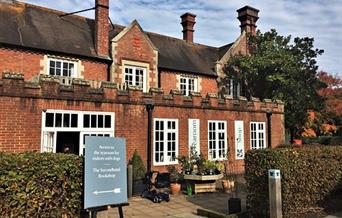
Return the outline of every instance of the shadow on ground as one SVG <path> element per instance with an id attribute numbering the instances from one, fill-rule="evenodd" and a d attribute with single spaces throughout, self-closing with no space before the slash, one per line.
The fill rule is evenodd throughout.
<path id="1" fill-rule="evenodd" d="M 236 179 L 235 184 L 235 190 L 231 193 L 226 193 L 220 192 L 220 190 L 217 191 L 219 192 L 211 193 L 200 193 L 187 198 L 187 201 L 192 203 L 199 207 L 223 214 L 228 214 L 228 199 L 233 197 L 237 198 L 236 197 L 241 199 L 241 206 L 242 212 L 246 212 L 246 187 L 244 177 L 240 176 Z"/>

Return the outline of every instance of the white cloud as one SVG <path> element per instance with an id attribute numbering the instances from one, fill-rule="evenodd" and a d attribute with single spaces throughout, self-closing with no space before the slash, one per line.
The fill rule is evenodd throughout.
<path id="1" fill-rule="evenodd" d="M 313 0 L 309 1 L 301 0 L 216 0 L 199 0 L 195 1 L 175 0 L 112 0 L 110 3 L 110 15 L 113 22 L 125 25 L 129 24 L 132 20 L 137 19 L 145 30 L 181 38 L 182 35 L 179 15 L 188 11 L 197 14 L 195 29 L 195 41 L 201 43 L 216 46 L 221 46 L 235 40 L 238 36 L 240 32 L 236 9 L 241 7 L 247 5 L 260 9 L 258 27 L 262 31 L 267 31 L 271 28 L 277 29 L 280 34 L 285 35 L 315 37 L 315 46 L 326 51 L 318 60 L 321 69 L 329 72 L 342 74 L 342 7 L 341 0 Z M 93 7 L 95 0 L 60 0 L 56 1 L 52 0 L 43 1 L 39 0 L 25 0 L 28 2 L 64 11 L 70 12 Z M 81 14 L 92 18 L 94 13 L 92 11 Z"/>

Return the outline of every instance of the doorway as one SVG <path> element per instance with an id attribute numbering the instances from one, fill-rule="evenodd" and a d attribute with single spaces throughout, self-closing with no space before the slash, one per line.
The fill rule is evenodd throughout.
<path id="1" fill-rule="evenodd" d="M 79 146 L 80 132 L 57 132 L 56 152 L 59 153 L 67 153 L 79 155 Z"/>

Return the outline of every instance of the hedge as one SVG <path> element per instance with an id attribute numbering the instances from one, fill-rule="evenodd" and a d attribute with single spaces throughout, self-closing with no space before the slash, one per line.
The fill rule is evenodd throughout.
<path id="1" fill-rule="evenodd" d="M 245 175 L 247 186 L 247 207 L 250 213 L 251 217 L 269 217 L 268 184 L 268 169 L 280 169 L 281 173 L 282 199 L 283 217 L 298 217 L 311 211 L 328 207 L 332 199 L 339 199 L 335 196 L 342 198 L 342 146 L 305 146 L 297 148 L 287 147 L 275 149 L 255 150 L 246 153 L 245 164 Z"/>
<path id="2" fill-rule="evenodd" d="M 83 177 L 82 158 L 76 155 L 68 154 L 39 153 L 33 152 L 19 153 L 15 154 L 11 153 L 0 153 L 0 217 L 61 217 L 66 215 L 69 217 L 74 217 L 78 215 L 82 206 L 82 189 Z"/>

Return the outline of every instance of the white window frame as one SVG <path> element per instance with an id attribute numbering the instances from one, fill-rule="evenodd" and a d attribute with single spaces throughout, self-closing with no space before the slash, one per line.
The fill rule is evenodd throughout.
<path id="1" fill-rule="evenodd" d="M 132 80 L 133 86 L 138 87 L 136 84 L 136 71 L 139 70 L 143 70 L 143 85 L 142 90 L 143 88 L 143 92 L 147 92 L 147 69 L 145 67 L 137 66 L 128 65 L 124 65 L 124 73 L 123 77 L 124 79 L 124 83 L 126 83 L 126 69 L 132 69 Z M 128 86 L 128 83 L 127 84 Z"/>
<path id="2" fill-rule="evenodd" d="M 196 77 L 180 76 L 179 81 L 179 89 L 185 96 L 189 96 L 191 93 L 192 92 L 198 92 L 198 78 Z M 193 90 L 190 89 L 190 82 L 192 79 L 194 83 L 193 86 Z M 182 89 L 182 85 L 186 86 L 185 87 L 185 90 Z M 185 80 L 185 83 L 182 83 L 182 80 Z M 184 92 L 186 93 L 183 93 Z"/>
<path id="3" fill-rule="evenodd" d="M 47 70 L 46 74 L 51 76 L 55 76 L 66 77 L 74 78 L 78 77 L 77 65 L 77 61 L 68 60 L 64 59 L 52 58 L 48 58 L 47 61 Z M 50 61 L 61 62 L 61 75 L 50 75 Z M 63 65 L 64 63 L 68 63 L 68 64 L 72 63 L 74 66 L 73 72 L 69 73 L 72 75 L 68 76 L 64 76 L 63 73 Z"/>
<path id="4" fill-rule="evenodd" d="M 228 92 L 227 95 L 234 97 L 234 89 L 236 86 L 237 91 L 236 89 L 237 94 L 236 96 L 237 98 L 241 96 L 241 83 L 237 81 L 236 81 L 233 79 L 229 79 L 228 82 L 229 83 L 227 89 Z M 233 84 L 235 83 L 236 85 Z"/>
<path id="5" fill-rule="evenodd" d="M 208 160 L 225 160 L 228 158 L 226 157 L 228 145 L 227 142 L 228 135 L 227 134 L 227 121 L 223 120 L 208 120 Z M 216 155 L 216 158 L 212 158 L 210 154 L 211 149 L 210 148 L 210 123 L 214 123 L 215 127 L 215 141 L 216 147 L 214 151 Z M 224 134 L 224 149 L 223 154 L 220 158 L 219 153 L 219 134 L 222 133 Z M 222 130 L 218 130 L 218 127 L 219 123 L 223 123 L 224 125 L 224 129 Z"/>
<path id="6" fill-rule="evenodd" d="M 250 122 L 250 147 L 252 150 L 261 149 L 267 148 L 266 141 L 266 123 L 264 122 L 258 122 L 252 121 L 254 122 Z M 256 128 L 255 131 L 255 138 L 251 137 L 253 136 L 252 125 L 254 125 L 254 123 Z M 259 125 L 262 125 L 263 127 L 262 131 L 259 127 Z M 260 134 L 262 134 L 263 138 L 261 140 L 260 138 Z M 255 146 L 253 146 L 253 141 L 255 141 Z M 263 145 L 262 147 L 261 143 L 262 141 Z"/>
<path id="7" fill-rule="evenodd" d="M 179 142 L 178 135 L 179 137 L 178 119 L 160 118 L 154 118 L 153 121 L 153 162 L 154 166 L 160 166 L 167 165 L 178 164 L 178 158 L 177 160 L 179 149 Z M 164 122 L 164 141 L 163 139 L 164 145 L 164 149 L 163 154 L 164 152 L 164 158 L 163 162 L 156 162 L 155 156 L 156 152 L 156 121 L 162 121 Z M 167 151 L 168 153 L 167 144 L 167 133 L 175 133 L 175 152 L 176 156 L 175 161 L 172 161 L 168 160 Z M 172 121 L 175 122 L 175 129 L 173 132 L 171 129 L 171 131 L 166 128 L 165 127 L 167 127 L 167 123 L 168 121 Z"/>
<path id="8" fill-rule="evenodd" d="M 41 137 L 41 152 L 51 152 L 55 153 L 57 145 L 57 132 L 80 132 L 79 151 L 79 155 L 83 155 L 84 144 L 83 137 L 84 134 L 108 134 L 112 137 L 114 137 L 115 129 L 115 112 L 86 111 L 66 110 L 55 110 L 49 109 L 42 112 Z M 84 114 L 97 115 L 111 115 L 111 128 L 84 128 L 83 125 L 84 121 L 83 120 Z M 46 115 L 48 113 L 62 113 L 62 123 L 61 127 L 55 127 L 55 125 L 52 127 L 45 127 Z M 77 127 L 63 127 L 63 118 L 64 118 L 63 114 L 77 114 L 78 116 L 77 123 Z M 48 138 L 47 134 L 52 134 L 53 136 L 49 140 L 49 144 L 53 143 L 53 148 L 49 148 L 48 146 L 45 146 L 45 142 Z M 56 117 L 54 114 L 54 124 Z M 50 151 L 45 151 L 47 147 Z"/>

